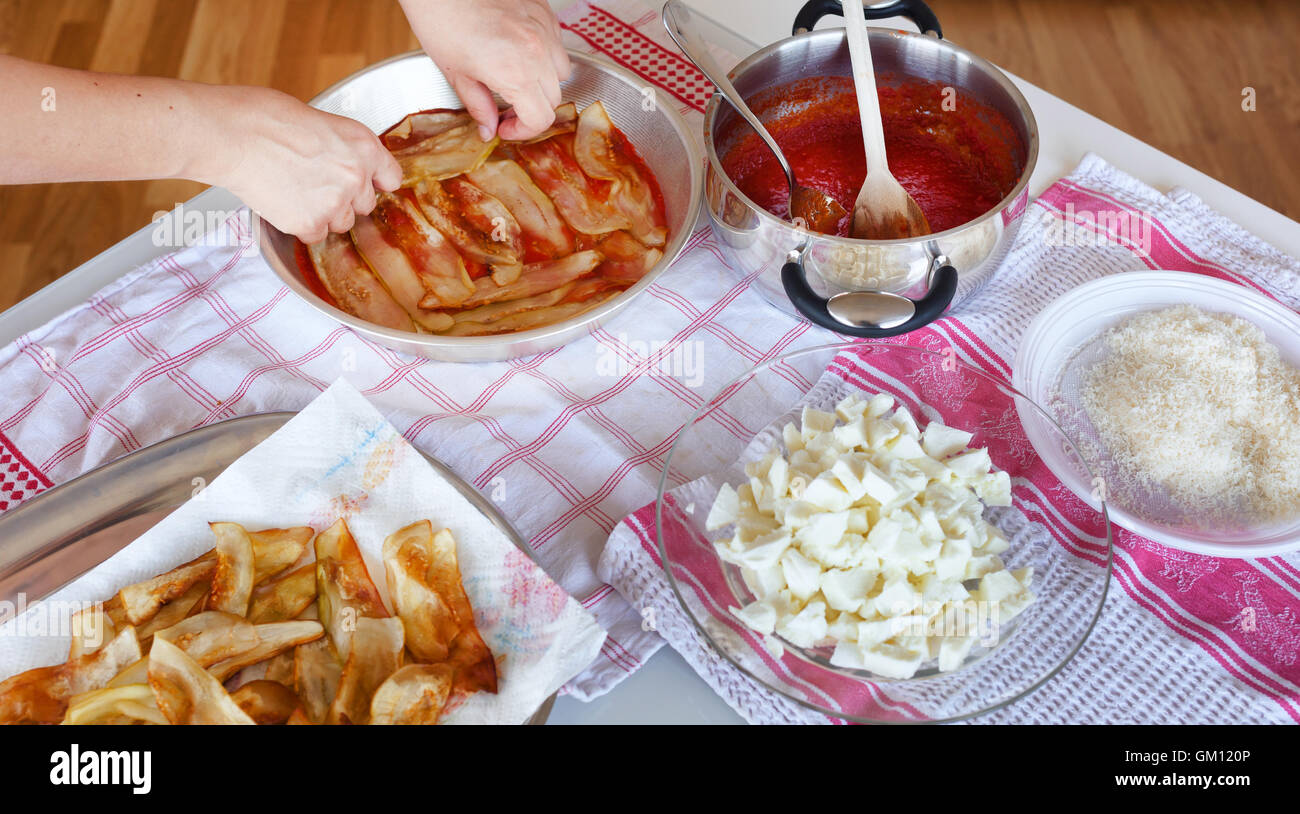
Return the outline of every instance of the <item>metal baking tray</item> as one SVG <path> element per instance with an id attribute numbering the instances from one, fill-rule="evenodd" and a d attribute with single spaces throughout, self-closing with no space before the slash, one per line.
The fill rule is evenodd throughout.
<path id="1" fill-rule="evenodd" d="M 16 601 L 20 593 L 30 603 L 45 597 L 103 562 L 190 499 L 197 489 L 213 480 L 238 458 L 256 446 L 297 414 L 292 412 L 271 412 L 240 417 L 195 429 L 128 454 L 39 495 L 0 516 L 0 600 Z M 536 561 L 533 552 L 494 505 L 442 463 L 425 455 L 430 464 L 523 552 Z M 534 725 L 545 723 L 555 699 L 553 694 L 526 723 Z"/>

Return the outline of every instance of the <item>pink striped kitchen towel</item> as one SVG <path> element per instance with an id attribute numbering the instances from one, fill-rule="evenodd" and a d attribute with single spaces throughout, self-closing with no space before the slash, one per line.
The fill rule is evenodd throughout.
<path id="1" fill-rule="evenodd" d="M 1300 722 L 1300 553 L 1257 560 L 1222 559 L 1180 552 L 1116 527 L 1113 579 L 1099 623 L 1076 657 L 1041 689 L 1014 704 L 974 719 L 981 723 L 1261 723 Z M 946 352 L 1009 383 L 1016 344 L 1033 316 L 1061 293 L 1097 277 L 1138 269 L 1169 269 L 1214 276 L 1259 290 L 1295 310 L 1300 304 L 1300 263 L 1265 244 L 1181 189 L 1164 195 L 1090 154 L 1072 174 L 1053 185 L 1031 206 L 1008 259 L 990 280 L 935 324 L 893 341 L 941 353 Z M 837 722 L 789 700 L 738 671 L 703 640 L 681 608 L 660 568 L 653 502 L 627 517 L 612 534 L 600 563 L 599 576 L 617 588 L 728 703 L 751 722 Z M 1046 539 L 1084 557 L 1104 556 L 1105 533 L 1099 518 L 1039 463 L 1015 481 L 1015 504 Z M 695 565 L 680 584 L 694 606 L 708 609 L 714 624 L 746 640 L 765 676 L 796 698 L 836 708 L 850 690 L 829 680 L 814 680 L 793 655 L 777 660 L 758 652 L 759 643 L 717 602 L 708 567 Z M 856 388 L 887 392 L 892 387 L 853 354 L 840 354 L 807 397 L 823 401 L 850 383 Z M 1030 446 L 1012 412 L 1005 426 L 1011 455 Z M 888 718 L 921 717 L 881 692 L 878 703 L 891 707 Z"/>

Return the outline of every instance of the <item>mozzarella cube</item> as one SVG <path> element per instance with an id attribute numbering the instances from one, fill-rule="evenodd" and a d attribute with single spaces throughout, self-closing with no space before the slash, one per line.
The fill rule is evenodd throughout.
<path id="1" fill-rule="evenodd" d="M 904 405 L 899 405 L 889 419 L 899 430 L 902 434 L 907 435 L 913 438 L 920 438 L 920 432 L 916 422 L 908 409 Z"/>
<path id="2" fill-rule="evenodd" d="M 732 549 L 730 562 L 757 570 L 769 567 L 777 563 L 782 555 L 791 543 L 791 534 L 789 529 L 777 529 L 759 536 L 747 544 L 742 545 L 740 550 Z"/>
<path id="3" fill-rule="evenodd" d="M 782 617 L 778 621 L 774 632 L 796 646 L 806 648 L 815 647 L 827 634 L 829 625 L 826 619 L 826 604 L 817 600 L 809 603 L 795 615 Z"/>
<path id="4" fill-rule="evenodd" d="M 967 562 L 965 569 L 962 574 L 962 581 L 980 578 L 989 573 L 1001 570 L 1005 567 L 1000 558 L 993 554 L 982 554 L 971 557 Z"/>
<path id="5" fill-rule="evenodd" d="M 809 483 L 802 496 L 802 500 L 829 511 L 836 512 L 842 511 L 852 506 L 853 499 L 836 478 L 829 473 L 824 472 Z"/>
<path id="6" fill-rule="evenodd" d="M 959 668 L 966 658 L 976 641 L 976 637 L 972 635 L 958 637 L 950 636 L 939 638 L 938 667 L 941 672 L 950 672 Z"/>
<path id="7" fill-rule="evenodd" d="M 721 487 L 707 517 L 705 525 L 707 530 L 711 531 L 722 528 L 735 522 L 739 513 L 739 497 L 734 488 L 724 483 Z"/>
<path id="8" fill-rule="evenodd" d="M 848 396 L 841 400 L 835 407 L 835 413 L 840 420 L 849 423 L 862 416 L 866 411 L 868 404 L 861 399 L 859 395 L 855 393 Z"/>
<path id="9" fill-rule="evenodd" d="M 970 482 L 981 476 L 988 474 L 992 466 L 992 462 L 987 449 L 979 448 L 966 451 L 947 460 L 946 465 L 952 470 L 959 480 Z"/>
<path id="10" fill-rule="evenodd" d="M 777 620 L 777 612 L 770 602 L 756 601 L 741 608 L 731 607 L 731 612 L 743 623 L 751 629 L 761 634 L 769 634 L 774 631 Z"/>
<path id="11" fill-rule="evenodd" d="M 834 435 L 836 442 L 846 450 L 868 447 L 867 424 L 866 419 L 859 417 L 852 421 L 835 428 Z"/>
<path id="12" fill-rule="evenodd" d="M 943 544 L 939 555 L 934 562 L 935 574 L 938 578 L 944 581 L 958 581 L 964 579 L 967 565 L 972 555 L 972 547 L 970 543 L 962 539 L 947 539 Z"/>
<path id="13" fill-rule="evenodd" d="M 893 625 L 891 619 L 872 619 L 863 621 L 858 625 L 857 636 L 857 643 L 863 647 L 875 646 L 893 637 Z"/>
<path id="14" fill-rule="evenodd" d="M 801 422 L 802 429 L 801 433 L 806 445 L 809 440 L 818 435 L 829 432 L 834 429 L 836 422 L 835 415 L 808 407 L 803 407 Z"/>
<path id="15" fill-rule="evenodd" d="M 804 444 L 801 432 L 791 421 L 784 425 L 782 432 L 783 441 L 788 454 L 792 454 L 797 451 L 803 449 Z"/>
<path id="16" fill-rule="evenodd" d="M 906 615 L 921 604 L 921 593 L 904 577 L 895 577 L 886 580 L 881 593 L 872 600 L 872 606 L 876 613 L 883 617 L 893 617 Z"/>
<path id="17" fill-rule="evenodd" d="M 883 643 L 873 647 L 861 649 L 863 668 L 883 677 L 900 679 L 911 678 L 920 666 L 925 654 L 898 645 Z"/>
<path id="18" fill-rule="evenodd" d="M 776 595 L 787 587 L 783 570 L 779 563 L 765 568 L 757 569 L 745 567 L 741 569 L 742 580 L 749 589 L 759 600 Z"/>
<path id="19" fill-rule="evenodd" d="M 901 434 L 888 443 L 887 447 L 892 455 L 899 459 L 910 461 L 927 457 L 926 453 L 917 439 L 911 435 Z"/>
<path id="20" fill-rule="evenodd" d="M 892 439 L 900 435 L 900 429 L 889 421 L 876 419 L 877 420 L 867 420 L 865 425 L 867 438 L 867 444 L 870 449 L 881 449 Z"/>
<path id="21" fill-rule="evenodd" d="M 876 571 L 863 568 L 829 569 L 821 573 L 819 587 L 829 606 L 836 610 L 857 613 L 867 601 L 867 596 L 876 583 L 878 575 Z"/>
<path id="22" fill-rule="evenodd" d="M 927 426 L 922 435 L 922 446 L 927 455 L 940 460 L 963 451 L 970 442 L 973 437 L 971 433 L 932 421 Z"/>
<path id="23" fill-rule="evenodd" d="M 972 486 L 978 497 L 990 506 L 1012 506 L 1011 483 L 1009 474 L 1001 469 L 984 475 L 974 480 Z"/>
<path id="24" fill-rule="evenodd" d="M 789 548 L 782 553 L 779 562 L 789 590 L 793 596 L 802 601 L 808 601 L 820 588 L 821 567 L 794 548 Z"/>

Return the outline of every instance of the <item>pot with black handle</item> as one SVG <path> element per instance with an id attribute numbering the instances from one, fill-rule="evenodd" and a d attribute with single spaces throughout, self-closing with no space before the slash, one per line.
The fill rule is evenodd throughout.
<path id="1" fill-rule="evenodd" d="M 872 28 L 868 37 L 878 75 L 900 81 L 918 78 L 953 90 L 957 98 L 972 99 L 1003 117 L 1019 140 L 1014 157 L 1020 173 L 1014 186 L 993 208 L 959 226 L 918 238 L 886 241 L 861 240 L 810 232 L 763 209 L 741 191 L 724 170 L 721 156 L 749 127 L 716 93 L 705 109 L 704 131 L 707 154 L 705 201 L 712 225 L 735 271 L 744 277 L 759 272 L 752 285 L 778 309 L 847 335 L 874 338 L 903 334 L 927 324 L 976 289 L 1003 262 L 1028 204 L 1028 184 L 1038 153 L 1038 130 L 1028 103 L 1007 76 L 986 60 L 943 39 L 934 13 L 921 0 L 901 0 L 864 8 L 869 20 L 904 15 L 924 33 Z M 838 0 L 811 0 L 797 14 L 793 35 L 744 58 L 729 74 L 734 86 L 747 101 L 768 90 L 815 77 L 852 77 L 850 59 L 843 27 L 811 30 L 824 15 L 843 13 Z M 786 111 L 778 106 L 758 114 L 761 120 Z"/>

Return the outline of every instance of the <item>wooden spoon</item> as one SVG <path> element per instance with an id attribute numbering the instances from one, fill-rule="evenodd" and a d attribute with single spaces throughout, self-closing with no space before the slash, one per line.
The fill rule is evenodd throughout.
<path id="1" fill-rule="evenodd" d="M 862 124 L 867 173 L 854 205 L 850 235 L 854 238 L 878 240 L 904 239 L 932 233 L 927 219 L 915 201 L 894 177 L 888 167 L 882 120 L 864 12 L 860 0 L 844 0 L 842 4 L 859 110 Z"/>

